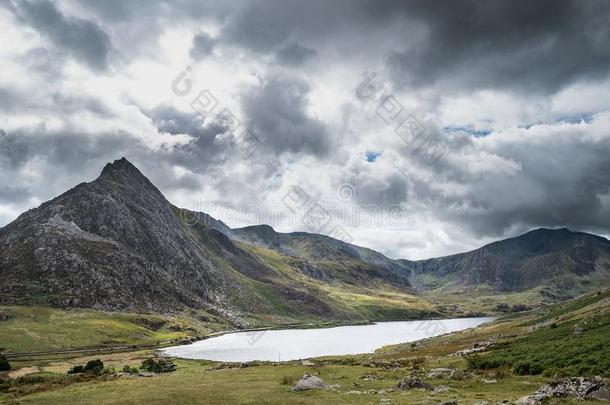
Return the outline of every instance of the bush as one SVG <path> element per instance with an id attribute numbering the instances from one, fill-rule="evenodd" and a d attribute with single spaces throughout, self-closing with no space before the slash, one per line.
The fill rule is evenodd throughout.
<path id="1" fill-rule="evenodd" d="M 153 358 L 148 358 L 142 362 L 141 369 L 151 372 L 157 373 L 161 373 L 172 372 L 176 370 L 176 365 L 172 361 L 168 359 L 162 358 L 156 360 Z"/>
<path id="2" fill-rule="evenodd" d="M 514 364 L 512 368 L 513 373 L 517 375 L 536 375 L 542 373 L 543 369 L 539 364 L 527 362 L 528 361 L 521 361 Z"/>
<path id="3" fill-rule="evenodd" d="M 129 365 L 125 365 L 122 371 L 126 373 L 134 374 L 139 372 L 139 371 L 138 367 L 130 367 Z"/>
<path id="4" fill-rule="evenodd" d="M 8 360 L 5 355 L 1 354 L 0 355 L 0 371 L 9 371 L 11 370 L 11 366 Z"/>
<path id="5" fill-rule="evenodd" d="M 506 364 L 505 362 L 499 359 L 487 357 L 488 356 L 482 356 L 478 354 L 472 354 L 474 355 L 465 356 L 465 359 L 470 370 L 481 369 L 491 369 L 500 367 Z"/>
<path id="6" fill-rule="evenodd" d="M 294 378 L 291 376 L 283 376 L 282 381 L 281 379 L 281 384 L 284 385 L 293 385 L 294 383 Z"/>
<path id="7" fill-rule="evenodd" d="M 69 374 L 76 374 L 85 373 L 95 375 L 100 375 L 104 368 L 104 363 L 99 359 L 95 359 L 97 360 L 92 360 L 88 362 L 83 366 L 75 366 L 67 372 Z"/>

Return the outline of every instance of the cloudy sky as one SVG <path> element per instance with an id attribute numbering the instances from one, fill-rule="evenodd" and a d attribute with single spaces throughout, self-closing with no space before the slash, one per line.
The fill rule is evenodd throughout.
<path id="1" fill-rule="evenodd" d="M 68 0 L 59 2 L 0 0 L 0 227 L 27 210 L 81 182 L 95 179 L 106 162 L 125 156 L 143 171 L 175 205 L 207 212 L 234 227 L 264 222 L 281 231 L 303 230 L 324 233 L 379 250 L 392 257 L 416 259 L 459 252 L 538 227 L 564 227 L 609 235 L 610 225 L 610 3 L 604 0 L 472 1 L 382 0 L 122 1 Z"/>

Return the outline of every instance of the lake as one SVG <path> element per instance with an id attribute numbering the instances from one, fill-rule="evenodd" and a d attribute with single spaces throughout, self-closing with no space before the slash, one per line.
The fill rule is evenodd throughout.
<path id="1" fill-rule="evenodd" d="M 295 329 L 236 332 L 199 341 L 189 345 L 171 347 L 161 350 L 168 355 L 191 359 L 202 359 L 229 362 L 266 361 L 285 361 L 332 355 L 342 355 L 370 353 L 382 346 L 413 341 L 475 327 L 481 324 L 496 319 L 491 317 L 482 317 L 478 318 L 466 318 L 414 321 L 380 322 L 368 325 L 347 326 L 313 329 Z"/>

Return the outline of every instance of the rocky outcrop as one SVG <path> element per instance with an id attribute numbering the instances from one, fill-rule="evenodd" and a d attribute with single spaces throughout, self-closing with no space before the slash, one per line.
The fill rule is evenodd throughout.
<path id="1" fill-rule="evenodd" d="M 563 378 L 542 386 L 540 389 L 533 394 L 522 398 L 517 401 L 517 404 L 524 405 L 532 405 L 541 403 L 544 400 L 551 397 L 568 398 L 575 398 L 581 400 L 593 400 L 610 401 L 610 391 L 605 381 L 599 377 L 571 377 L 569 378 Z"/>
<path id="2" fill-rule="evenodd" d="M 432 390 L 435 388 L 430 384 L 423 381 L 415 376 L 410 376 L 399 381 L 395 388 L 403 390 L 420 389 Z"/>

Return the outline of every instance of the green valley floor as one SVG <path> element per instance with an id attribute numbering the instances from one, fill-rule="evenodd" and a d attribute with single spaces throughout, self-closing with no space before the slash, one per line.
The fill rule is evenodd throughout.
<path id="1" fill-rule="evenodd" d="M 233 404 L 437 404 L 454 400 L 459 404 L 510 403 L 537 390 L 541 385 L 562 376 L 595 375 L 610 377 L 610 346 L 607 339 L 610 334 L 610 291 L 601 291 L 564 303 L 503 317 L 492 323 L 473 329 L 416 342 L 384 347 L 373 354 L 312 359 L 306 362 L 229 364 L 175 359 L 177 371 L 149 376 L 133 376 L 115 372 L 126 366 L 139 366 L 144 359 L 156 355 L 153 349 L 126 351 L 88 356 L 69 354 L 14 358 L 11 373 L 0 373 L 0 404 L 11 404 Z M 106 369 L 102 376 L 87 378 L 65 374 L 72 367 L 98 358 L 103 361 Z M 318 376 L 331 386 L 329 390 L 294 392 L 292 387 L 305 373 Z M 415 376 L 437 388 L 433 390 L 416 389 L 402 390 L 395 387 L 399 380 Z M 558 399 L 546 403 L 582 404 L 595 402 Z M 438 373 L 436 369 L 450 369 L 452 373 Z"/>

